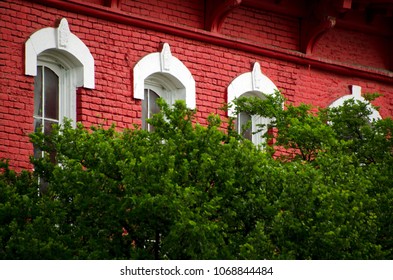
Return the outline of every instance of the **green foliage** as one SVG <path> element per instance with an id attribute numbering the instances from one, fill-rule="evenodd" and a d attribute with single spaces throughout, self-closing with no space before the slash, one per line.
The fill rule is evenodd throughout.
<path id="1" fill-rule="evenodd" d="M 388 119 L 369 122 L 366 104 L 348 101 L 341 108 L 320 110 L 306 105 L 282 107 L 284 100 L 280 94 L 263 99 L 237 99 L 237 110 L 271 118 L 276 131 L 273 143 L 262 150 L 233 132 L 230 124 L 223 124 L 218 116 L 210 115 L 208 126 L 202 126 L 195 122 L 195 112 L 186 108 L 184 102 L 177 102 L 172 108 L 159 99 L 161 112 L 148 121 L 156 128 L 153 132 L 136 129 L 117 130 L 114 126 L 107 129 L 100 127 L 86 128 L 79 124 L 74 129 L 68 121 L 61 127 L 55 127 L 50 136 L 37 132 L 31 135 L 32 142 L 46 154 L 42 159 L 31 159 L 35 166 L 34 173 L 25 171 L 17 175 L 2 161 L 0 168 L 0 257 L 6 259 L 391 259 L 393 245 L 392 210 L 393 200 L 393 145 L 392 141 L 393 121 Z M 45 182 L 47 188 L 39 190 L 39 182 Z"/>

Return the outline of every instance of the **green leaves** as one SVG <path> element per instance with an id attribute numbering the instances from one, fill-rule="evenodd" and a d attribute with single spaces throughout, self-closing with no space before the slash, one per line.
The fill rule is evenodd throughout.
<path id="1" fill-rule="evenodd" d="M 195 111 L 187 109 L 184 102 L 177 102 L 172 108 L 159 99 L 161 112 L 148 121 L 155 127 L 153 132 L 136 129 L 119 130 L 113 126 L 109 128 L 95 127 L 88 129 L 79 124 L 74 129 L 68 121 L 61 127 L 55 127 L 49 136 L 38 132 L 31 136 L 32 142 L 44 152 L 45 157 L 31 160 L 35 166 L 34 173 L 24 172 L 17 174 L 10 170 L 4 161 L 0 167 L 0 257 L 11 259 L 375 259 L 392 258 L 393 238 L 393 187 L 393 146 L 392 139 L 393 121 L 388 119 L 371 122 L 367 120 L 367 104 L 348 102 L 341 108 L 319 110 L 307 105 L 287 105 L 284 110 L 282 96 L 278 93 L 265 99 L 237 99 L 238 110 L 271 118 L 275 133 L 265 136 L 274 137 L 273 145 L 261 150 L 231 130 L 231 125 L 222 122 L 218 116 L 210 115 L 207 127 L 196 123 Z M 38 194 L 38 180 L 44 180 L 48 185 L 45 192 Z"/>

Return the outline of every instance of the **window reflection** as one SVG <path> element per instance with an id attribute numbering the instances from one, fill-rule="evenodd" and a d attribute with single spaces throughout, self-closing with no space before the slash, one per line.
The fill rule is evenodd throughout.
<path id="1" fill-rule="evenodd" d="M 154 114 L 156 114 L 160 112 L 160 108 L 157 104 L 157 100 L 159 96 L 156 92 L 150 89 L 145 89 L 144 92 L 144 99 L 142 102 L 142 128 L 149 131 L 154 131 L 154 127 L 150 124 L 147 123 L 147 120 L 151 118 Z"/>
<path id="2" fill-rule="evenodd" d="M 37 66 L 37 75 L 35 76 L 34 87 L 34 132 L 41 131 L 45 134 L 50 134 L 54 124 L 59 124 L 59 76 L 52 70 L 48 67 L 44 66 Z M 39 179 L 40 187 L 40 192 L 43 193 L 47 188 L 48 183 L 42 178 Z M 36 146 L 34 146 L 34 157 L 39 158 L 43 156 L 43 152 Z M 54 164 L 56 155 L 54 152 L 49 155 L 51 160 Z"/>
<path id="3" fill-rule="evenodd" d="M 251 115 L 245 112 L 240 112 L 236 120 L 236 126 L 237 132 L 243 136 L 245 138 L 251 141 L 252 141 L 252 120 Z"/>
<path id="4" fill-rule="evenodd" d="M 49 133 L 52 125 L 59 122 L 59 78 L 54 71 L 49 68 L 45 66 L 37 66 L 37 76 L 35 77 L 34 90 L 34 130 L 42 128 L 44 133 Z"/>

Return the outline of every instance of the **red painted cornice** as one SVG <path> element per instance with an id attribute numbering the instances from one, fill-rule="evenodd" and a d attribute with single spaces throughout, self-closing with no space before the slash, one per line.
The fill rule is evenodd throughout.
<path id="1" fill-rule="evenodd" d="M 152 30 L 189 39 L 203 42 L 258 55 L 274 58 L 279 60 L 286 61 L 301 65 L 304 65 L 310 68 L 315 68 L 331 72 L 338 74 L 351 76 L 393 84 L 393 72 L 360 66 L 341 63 L 324 59 L 320 59 L 300 52 L 283 49 L 265 45 L 259 45 L 244 41 L 232 39 L 219 34 L 193 28 L 189 28 L 181 25 L 170 24 L 163 22 L 153 21 L 148 18 L 134 15 L 128 14 L 117 9 L 86 3 L 73 1 L 51 0 L 33 0 L 41 4 L 59 9 L 102 19 L 136 27 Z"/>

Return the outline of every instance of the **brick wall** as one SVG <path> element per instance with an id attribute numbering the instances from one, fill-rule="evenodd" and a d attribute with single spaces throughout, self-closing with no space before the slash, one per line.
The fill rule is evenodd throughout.
<path id="1" fill-rule="evenodd" d="M 27 135 L 33 131 L 32 120 L 33 104 L 31 101 L 33 98 L 33 85 L 32 80 L 23 75 L 24 71 L 23 51 L 24 47 L 23 44 L 26 40 L 26 35 L 29 31 L 32 25 L 31 20 L 37 21 L 37 16 L 31 16 L 31 8 L 22 6 L 20 3 L 6 3 L 0 2 L 0 23 L 1 27 L 0 38 L 0 157 L 9 159 L 12 165 L 24 168 L 29 168 L 28 157 L 31 152 L 32 148 Z"/>
<path id="2" fill-rule="evenodd" d="M 12 166 L 17 169 L 31 167 L 27 161 L 32 152 L 32 146 L 27 135 L 33 130 L 33 77 L 24 75 L 24 45 L 29 36 L 39 29 L 56 26 L 56 21 L 64 17 L 68 20 L 71 31 L 85 43 L 95 59 L 96 86 L 94 90 L 82 88 L 78 89 L 77 98 L 77 120 L 82 122 L 87 126 L 100 124 L 109 125 L 115 122 L 119 128 L 130 127 L 141 122 L 141 101 L 133 98 L 133 67 L 145 55 L 159 51 L 163 42 L 169 43 L 172 54 L 182 61 L 191 72 L 196 82 L 196 100 L 198 121 L 205 125 L 208 114 L 217 113 L 225 117 L 227 112 L 220 110 L 226 101 L 227 87 L 233 79 L 246 72 L 250 72 L 255 61 L 259 61 L 263 73 L 269 77 L 283 92 L 290 102 L 298 103 L 303 102 L 325 107 L 339 97 L 350 93 L 347 86 L 354 84 L 362 86 L 364 91 L 378 91 L 385 95 L 375 103 L 381 106 L 381 116 L 393 116 L 393 85 L 336 74 L 289 62 L 252 54 L 237 50 L 131 26 L 64 11 L 21 0 L 0 1 L 0 158 L 9 158 Z M 262 43 L 294 50 L 298 49 L 298 23 L 295 19 L 287 17 L 278 17 L 248 9 L 240 8 L 227 18 L 223 26 L 223 35 L 235 37 L 242 34 L 244 40 L 253 41 L 261 39 Z M 201 7 L 190 1 L 171 1 L 157 1 L 156 9 L 166 10 L 182 10 L 194 13 L 190 20 L 176 16 L 176 23 L 201 28 Z M 136 7 L 154 3 L 153 1 L 122 1 L 124 9 L 131 13 L 139 12 Z M 323 40 L 317 45 L 315 53 L 323 57 L 329 57 L 329 46 L 339 47 L 331 44 L 327 45 Z M 382 67 L 380 58 L 376 60 L 363 56 L 363 63 L 367 63 L 369 59 L 374 67 Z M 355 59 L 352 53 L 342 49 L 339 59 L 347 58 L 351 61 Z M 340 34 L 344 37 L 348 35 L 353 40 L 365 40 L 350 32 Z M 370 57 L 380 53 L 372 50 Z M 168 15 L 167 21 L 175 20 Z M 242 16 L 242 20 L 237 20 L 237 16 Z M 246 29 L 237 30 L 241 26 Z"/>
<path id="3" fill-rule="evenodd" d="M 299 49 L 299 25 L 300 23 L 298 18 L 280 15 L 252 9 L 251 8 L 239 7 L 231 12 L 225 20 L 222 27 L 221 33 L 230 37 L 243 39 L 249 41 L 255 42 L 259 44 L 265 44 L 286 49 L 297 50 Z"/>
<path id="4" fill-rule="evenodd" d="M 148 17 L 151 20 L 156 20 L 174 24 L 180 24 L 195 28 L 204 28 L 204 1 L 186 0 L 171 0 L 167 1 L 157 0 L 123 0 L 121 3 L 121 9 L 124 11 L 134 15 L 139 15 Z"/>
<path id="5" fill-rule="evenodd" d="M 389 38 L 364 33 L 345 30 L 338 28 L 333 28 L 322 37 L 317 43 L 315 47 L 314 55 L 321 57 L 346 63 L 362 65 L 369 67 L 384 69 L 389 69 L 389 59 L 391 48 Z"/>

